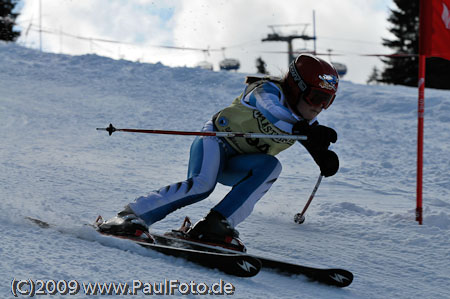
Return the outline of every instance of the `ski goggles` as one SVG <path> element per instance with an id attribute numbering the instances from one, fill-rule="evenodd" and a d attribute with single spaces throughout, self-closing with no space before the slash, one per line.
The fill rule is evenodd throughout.
<path id="1" fill-rule="evenodd" d="M 321 89 L 313 87 L 309 87 L 305 94 L 304 92 L 303 94 L 303 98 L 312 106 L 321 106 L 324 108 L 322 109 L 327 109 L 333 102 L 336 94 L 332 94 L 325 92 Z"/>
<path id="2" fill-rule="evenodd" d="M 297 85 L 301 91 L 303 97 L 308 103 L 313 106 L 322 106 L 325 110 L 331 105 L 335 97 L 335 93 L 330 93 L 323 91 L 325 90 L 320 88 L 314 87 L 309 87 L 304 81 L 298 72 L 295 66 L 294 60 L 289 67 L 289 71 L 294 81 Z"/>

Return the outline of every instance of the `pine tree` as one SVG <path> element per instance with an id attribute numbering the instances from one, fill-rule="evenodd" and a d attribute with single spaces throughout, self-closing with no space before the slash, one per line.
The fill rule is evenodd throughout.
<path id="1" fill-rule="evenodd" d="M 0 40 L 11 41 L 15 41 L 19 36 L 21 32 L 14 31 L 13 27 L 15 24 L 15 20 L 19 13 L 12 13 L 18 1 L 16 0 L 0 0 Z"/>
<path id="2" fill-rule="evenodd" d="M 394 40 L 383 39 L 383 45 L 393 49 L 396 54 L 402 53 L 413 54 L 418 54 L 419 10 L 419 0 L 393 0 L 399 9 L 392 9 L 391 14 L 388 20 L 392 25 L 389 31 L 396 37 Z M 418 74 L 418 57 L 391 57 L 382 60 L 386 66 L 382 74 L 380 81 L 386 83 L 394 84 L 398 85 L 417 86 Z"/>
<path id="3" fill-rule="evenodd" d="M 383 39 L 383 45 L 393 49 L 396 54 L 419 54 L 419 0 L 393 0 L 397 6 L 397 9 L 392 9 L 391 14 L 388 20 L 392 25 L 389 31 L 396 37 L 393 40 Z M 379 82 L 391 84 L 411 86 L 417 86 L 418 82 L 418 56 L 410 57 L 390 57 L 381 60 L 385 63 L 385 68 L 382 73 Z M 440 58 L 427 58 L 426 65 L 426 79 L 425 86 L 431 88 L 450 89 L 450 61 Z"/>
<path id="4" fill-rule="evenodd" d="M 380 74 L 378 69 L 375 65 L 374 67 L 371 74 L 368 79 L 366 83 L 369 84 L 373 84 L 371 83 L 377 84 L 377 83 L 380 79 Z"/>

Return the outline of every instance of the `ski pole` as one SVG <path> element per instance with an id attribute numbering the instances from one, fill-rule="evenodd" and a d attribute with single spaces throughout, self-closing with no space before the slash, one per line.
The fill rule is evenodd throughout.
<path id="1" fill-rule="evenodd" d="M 323 177 L 322 173 L 321 175 L 320 174 L 314 188 L 306 204 L 301 213 L 297 213 L 294 217 L 294 221 L 299 224 L 301 224 L 305 221 L 305 217 L 304 215 L 314 197 L 316 192 L 318 189 L 320 184 Z"/>
<path id="2" fill-rule="evenodd" d="M 202 136 L 232 137 L 251 138 L 283 139 L 307 140 L 307 136 L 301 135 L 270 135 L 255 133 L 231 132 L 225 132 L 203 131 L 176 131 L 164 130 L 142 129 L 118 129 L 111 124 L 106 128 L 97 128 L 97 130 L 103 130 L 108 132 L 111 137 L 113 132 L 119 131 L 124 132 L 141 133 L 154 134 L 179 135 Z"/>

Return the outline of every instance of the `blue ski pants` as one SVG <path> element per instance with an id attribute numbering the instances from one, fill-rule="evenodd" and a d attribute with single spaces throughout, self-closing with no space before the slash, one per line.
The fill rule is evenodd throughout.
<path id="1" fill-rule="evenodd" d="M 213 191 L 218 182 L 227 186 L 232 186 L 231 190 L 213 209 L 226 217 L 230 224 L 234 227 L 250 215 L 256 203 L 270 188 L 281 172 L 281 165 L 276 157 L 265 154 L 238 154 L 224 141 L 216 137 L 197 137 L 191 145 L 188 175 L 187 180 L 172 184 L 152 192 L 146 196 L 141 196 L 128 206 L 149 225 L 162 219 L 167 215 L 180 208 L 197 202 L 208 197 Z M 208 122 L 203 130 L 212 130 L 212 123 Z"/>

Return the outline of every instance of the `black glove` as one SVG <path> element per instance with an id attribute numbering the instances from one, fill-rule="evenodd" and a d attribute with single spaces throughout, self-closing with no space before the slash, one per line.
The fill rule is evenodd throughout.
<path id="1" fill-rule="evenodd" d="M 321 151 L 314 154 L 313 157 L 315 161 L 318 165 L 320 169 L 322 175 L 326 177 L 332 176 L 337 173 L 337 172 L 339 168 L 339 161 L 338 157 L 336 153 L 330 150 L 324 150 L 326 151 Z"/>
<path id="2" fill-rule="evenodd" d="M 307 121 L 303 120 L 298 122 L 294 125 L 292 130 L 292 134 L 297 135 L 305 135 L 308 137 L 307 141 L 304 141 L 304 145 L 316 149 L 328 149 L 331 143 L 335 143 L 337 140 L 337 134 L 335 130 L 331 128 L 321 125 L 309 125 Z"/>

